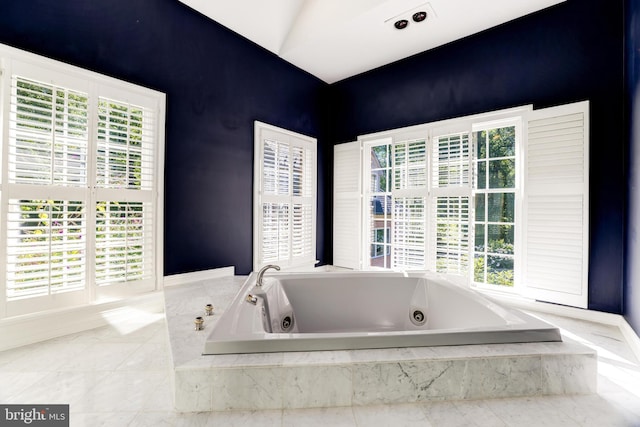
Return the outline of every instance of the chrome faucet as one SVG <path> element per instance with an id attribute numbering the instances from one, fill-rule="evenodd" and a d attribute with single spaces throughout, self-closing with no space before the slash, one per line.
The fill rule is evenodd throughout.
<path id="1" fill-rule="evenodd" d="M 280 267 L 276 265 L 271 265 L 271 264 L 263 267 L 258 273 L 256 282 L 256 286 L 261 287 L 262 287 L 263 283 L 263 277 L 265 273 L 268 269 L 274 269 L 278 271 L 280 270 Z"/>

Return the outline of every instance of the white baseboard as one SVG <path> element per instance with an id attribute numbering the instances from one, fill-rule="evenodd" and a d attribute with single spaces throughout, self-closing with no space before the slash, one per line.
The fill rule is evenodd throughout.
<path id="1" fill-rule="evenodd" d="M 194 282 L 221 278 L 235 275 L 235 267 L 231 266 L 230 267 L 226 267 L 208 270 L 165 276 L 163 282 L 164 287 L 174 286 Z"/>
<path id="2" fill-rule="evenodd" d="M 572 307 L 536 301 L 516 296 L 507 295 L 491 292 L 481 291 L 481 292 L 510 306 L 524 310 L 529 310 L 582 320 L 613 326 L 618 328 L 636 357 L 640 360 L 640 338 L 622 315 Z"/>
<path id="3" fill-rule="evenodd" d="M 35 343 L 58 337 L 88 330 L 108 325 L 114 325 L 128 321 L 133 321 L 132 317 L 141 313 L 163 313 L 164 307 L 164 297 L 162 292 L 152 292 L 121 300 L 70 308 L 37 313 L 0 320 L 0 351 Z"/>
<path id="4" fill-rule="evenodd" d="M 640 338 L 626 320 L 626 319 L 622 318 L 621 324 L 619 326 L 622 334 L 638 359 L 640 361 Z"/>

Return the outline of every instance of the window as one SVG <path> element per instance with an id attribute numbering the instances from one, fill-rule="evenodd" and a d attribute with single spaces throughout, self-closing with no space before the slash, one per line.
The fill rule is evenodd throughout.
<path id="1" fill-rule="evenodd" d="M 474 222 L 475 232 L 473 281 L 477 283 L 504 286 L 514 286 L 515 234 L 516 224 L 516 200 L 519 196 L 516 183 L 516 173 L 517 129 L 515 125 L 510 125 L 477 130 L 473 133 L 474 143 L 476 148 L 474 164 L 475 184 L 474 188 L 475 200 L 475 217 Z"/>
<path id="2" fill-rule="evenodd" d="M 468 133 L 435 137 L 431 159 L 427 137 L 415 138 L 413 134 L 394 136 L 392 140 L 374 141 L 367 145 L 371 160 L 370 170 L 371 184 L 367 198 L 370 202 L 369 222 L 371 234 L 370 249 L 372 255 L 367 266 L 398 269 L 426 269 L 433 263 L 438 271 L 465 272 L 468 262 L 468 239 L 469 190 L 463 198 L 458 188 L 462 185 L 469 188 L 469 152 Z M 435 249 L 430 253 L 427 249 L 429 223 L 437 236 L 434 240 Z M 429 165 L 431 161 L 434 173 L 429 193 Z"/>
<path id="3" fill-rule="evenodd" d="M 111 297 L 155 289 L 157 278 L 162 276 L 159 200 L 161 193 L 161 165 L 164 95 L 69 66 L 10 49 L 0 47 L 5 66 L 2 76 L 2 126 L 9 131 L 3 133 L 2 182 L 1 203 L 4 221 L 2 240 L 7 256 L 0 261 L 0 269 L 6 276 L 4 315 L 9 316 L 96 301 L 105 295 Z"/>
<path id="4" fill-rule="evenodd" d="M 372 230 L 373 231 L 372 242 L 378 242 L 371 245 L 371 266 L 384 267 L 386 262 L 388 262 L 391 254 L 391 246 L 390 244 L 391 228 L 377 228 Z"/>
<path id="5" fill-rule="evenodd" d="M 316 177 L 316 140 L 262 123 L 256 122 L 254 185 L 255 199 L 254 216 L 254 271 L 267 264 L 277 264 L 284 268 L 288 267 L 313 266 L 315 262 Z"/>
<path id="6" fill-rule="evenodd" d="M 392 146 L 386 143 L 370 147 L 371 177 L 370 193 L 368 198 L 370 202 L 370 224 L 371 236 L 369 244 L 371 254 L 368 265 L 372 267 L 391 268 L 392 201 L 391 192 L 391 160 Z"/>
<path id="7" fill-rule="evenodd" d="M 367 195 L 369 202 L 369 227 L 371 238 L 369 243 L 371 255 L 368 263 L 368 267 L 395 268 L 425 268 L 426 187 L 426 169 L 427 159 L 425 139 L 407 140 L 373 142 L 368 148 L 370 155 L 370 189 Z"/>
<path id="8" fill-rule="evenodd" d="M 588 263 L 588 115 L 588 101 L 537 110 L 528 106 L 360 136 L 357 142 L 335 145 L 334 192 L 334 255 L 334 265 L 351 268 L 427 269 L 466 276 L 472 285 L 525 294 L 532 298 L 580 307 L 587 307 Z"/>

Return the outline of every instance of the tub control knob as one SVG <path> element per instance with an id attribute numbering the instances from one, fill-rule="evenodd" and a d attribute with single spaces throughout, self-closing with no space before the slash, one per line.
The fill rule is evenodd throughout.
<path id="1" fill-rule="evenodd" d="M 213 312 L 214 308 L 212 304 L 207 304 L 205 307 L 205 313 L 208 317 L 209 316 L 213 315 Z"/>
<path id="2" fill-rule="evenodd" d="M 194 322 L 195 326 L 195 330 L 198 331 L 203 329 L 204 320 L 201 316 L 197 316 L 199 317 L 196 317 Z"/>

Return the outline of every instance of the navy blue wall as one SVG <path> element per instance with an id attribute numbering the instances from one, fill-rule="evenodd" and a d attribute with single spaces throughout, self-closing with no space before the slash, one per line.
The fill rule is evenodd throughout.
<path id="1" fill-rule="evenodd" d="M 0 42 L 165 92 L 167 96 L 165 191 L 165 275 L 235 265 L 240 274 L 251 270 L 252 246 L 252 194 L 253 120 L 259 120 L 319 138 L 318 260 L 331 263 L 331 171 L 332 149 L 328 142 L 346 142 L 361 134 L 531 103 L 537 108 L 589 99 L 591 103 L 591 163 L 590 308 L 626 314 L 638 331 L 640 320 L 640 270 L 629 267 L 624 288 L 625 203 L 627 192 L 625 153 L 630 139 L 624 102 L 633 100 L 633 116 L 638 116 L 635 91 L 625 92 L 624 40 L 624 0 L 570 0 L 546 10 L 419 55 L 329 86 L 173 0 L 50 1 L 46 0 L 4 0 L 0 12 Z M 640 254 L 640 244 L 635 241 L 640 219 L 630 221 L 629 254 Z M 631 170 L 640 171 L 640 139 L 635 132 Z M 638 213 L 640 206 L 637 185 L 630 190 Z M 637 62 L 637 43 L 629 50 Z M 637 23 L 637 6 L 633 6 L 633 23 Z"/>
<path id="2" fill-rule="evenodd" d="M 253 121 L 258 120 L 319 138 L 319 181 L 317 257 L 324 262 L 328 261 L 324 255 L 325 235 L 331 235 L 324 227 L 324 194 L 331 191 L 322 185 L 329 163 L 324 162 L 324 152 L 332 149 L 323 137 L 323 94 L 326 84 L 174 0 L 120 0 L 98 1 L 76 0 L 4 0 L 0 9 L 0 42 L 161 91 L 167 93 L 165 191 L 165 275 L 234 265 L 238 274 L 250 272 L 252 265 L 252 199 Z"/>
<path id="3" fill-rule="evenodd" d="M 629 179 L 629 206 L 627 244 L 626 285 L 624 299 L 624 311 L 626 319 L 639 335 L 640 333 L 640 4 L 634 0 L 626 0 L 626 39 L 629 115 L 630 120 Z"/>
<path id="4" fill-rule="evenodd" d="M 531 103 L 537 108 L 589 99 L 591 111 L 590 230 L 589 308 L 621 314 L 623 301 L 624 235 L 626 187 L 624 155 L 626 146 L 624 108 L 623 0 L 569 0 L 558 5 L 487 31 L 370 72 L 340 82 L 330 87 L 332 108 L 330 137 L 333 142 L 347 142 L 362 134 Z"/>

